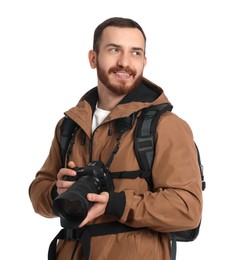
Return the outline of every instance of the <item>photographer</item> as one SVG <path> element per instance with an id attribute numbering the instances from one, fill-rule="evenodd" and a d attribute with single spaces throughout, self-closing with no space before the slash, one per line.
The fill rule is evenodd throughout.
<path id="1" fill-rule="evenodd" d="M 149 259 L 162 260 L 170 260 L 170 232 L 189 229 L 198 226 L 201 218 L 202 206 L 202 197 L 201 182 L 192 132 L 188 124 L 176 115 L 169 111 L 160 116 L 156 131 L 156 140 L 155 155 L 152 167 L 152 183 L 148 183 L 145 178 L 138 176 L 134 178 L 119 175 L 115 177 L 116 173 L 133 173 L 139 171 L 139 164 L 134 152 L 134 131 L 142 109 L 155 105 L 166 103 L 170 103 L 161 88 L 143 77 L 143 73 L 147 60 L 145 55 L 146 43 L 146 37 L 141 27 L 134 20 L 114 17 L 105 21 L 98 26 L 94 33 L 93 50 L 90 50 L 88 55 L 91 68 L 96 69 L 98 78 L 97 86 L 86 93 L 76 106 L 65 112 L 66 117 L 71 118 L 79 126 L 73 136 L 73 140 L 66 155 L 65 166 L 61 148 L 60 132 L 62 124 L 66 118 L 62 118 L 57 124 L 49 155 L 30 186 L 29 193 L 35 212 L 45 217 L 60 217 L 62 226 L 70 231 L 77 227 L 78 236 L 69 236 L 59 240 L 56 252 L 56 259 L 62 260 L 75 259 L 106 260 L 124 259 L 145 260 Z M 126 126 L 122 123 L 121 119 L 130 119 Z M 76 176 L 82 171 L 81 177 Z M 80 217 L 81 211 L 85 216 Z M 125 231 L 120 227 L 126 227 Z"/>

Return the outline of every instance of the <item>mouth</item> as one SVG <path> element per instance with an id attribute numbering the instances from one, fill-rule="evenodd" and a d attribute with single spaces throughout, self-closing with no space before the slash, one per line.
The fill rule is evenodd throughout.
<path id="1" fill-rule="evenodd" d="M 113 73 L 115 74 L 115 75 L 120 78 L 126 79 L 132 77 L 132 73 L 131 73 L 124 71 L 117 71 Z"/>

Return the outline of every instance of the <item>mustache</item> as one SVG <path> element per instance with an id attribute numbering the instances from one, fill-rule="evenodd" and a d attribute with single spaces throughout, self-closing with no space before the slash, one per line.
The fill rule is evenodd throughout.
<path id="1" fill-rule="evenodd" d="M 109 69 L 109 73 L 115 73 L 124 71 L 125 72 L 134 76 L 136 75 L 136 71 L 130 68 L 131 67 L 126 67 L 116 66 L 114 67 L 113 67 Z"/>

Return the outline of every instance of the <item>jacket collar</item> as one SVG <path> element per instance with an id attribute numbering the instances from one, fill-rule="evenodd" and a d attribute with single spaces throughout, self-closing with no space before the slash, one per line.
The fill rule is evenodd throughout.
<path id="1" fill-rule="evenodd" d="M 150 81 L 145 78 L 144 77 L 142 81 L 139 85 L 134 91 L 128 94 L 123 98 L 119 104 L 124 104 L 132 102 L 147 102 L 151 103 L 155 101 L 163 92 L 163 90 L 159 87 Z M 93 111 L 94 111 L 96 104 L 98 100 L 98 94 L 97 87 L 94 87 L 94 88 L 88 91 L 80 100 L 80 101 L 85 100 L 89 103 Z"/>
<path id="2" fill-rule="evenodd" d="M 167 98 L 164 94 L 162 88 L 161 88 L 145 78 L 144 77 L 141 83 L 135 90 L 124 97 L 121 101 L 111 112 L 106 119 L 105 122 L 113 120 L 118 118 L 131 116 L 129 115 L 151 105 L 156 105 L 162 103 L 170 103 Z M 94 87 L 85 94 L 80 100 L 77 105 L 65 113 L 68 117 L 72 118 L 78 125 L 83 126 L 83 128 L 88 135 L 91 130 L 91 126 L 92 116 L 94 112 L 98 98 L 98 92 L 97 87 Z"/>

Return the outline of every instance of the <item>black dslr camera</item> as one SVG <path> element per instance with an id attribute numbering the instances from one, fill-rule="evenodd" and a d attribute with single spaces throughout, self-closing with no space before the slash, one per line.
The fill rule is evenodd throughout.
<path id="1" fill-rule="evenodd" d="M 79 225 L 86 217 L 90 208 L 92 207 L 93 203 L 88 201 L 86 197 L 88 193 L 95 193 L 99 194 L 103 191 L 112 191 L 114 187 L 109 171 L 104 165 L 101 161 L 92 161 L 85 167 L 80 168 L 76 166 L 73 170 L 77 172 L 77 176 L 64 176 L 64 179 L 70 181 L 76 181 L 67 191 L 62 193 L 55 198 L 53 207 L 55 212 L 60 218 L 62 227 L 71 229 L 79 227 Z"/>

